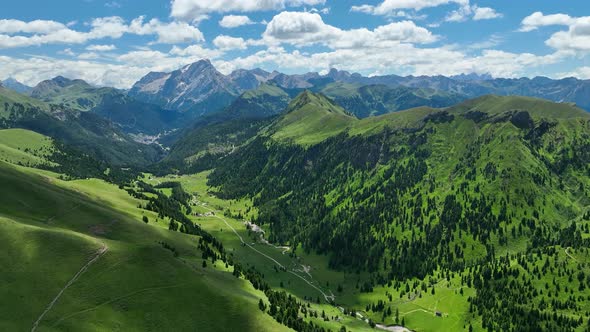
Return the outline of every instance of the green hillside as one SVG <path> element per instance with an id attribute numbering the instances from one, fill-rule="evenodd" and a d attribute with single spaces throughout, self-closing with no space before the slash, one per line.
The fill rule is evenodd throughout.
<path id="1" fill-rule="evenodd" d="M 141 218 L 146 212 L 136 208 L 139 202 L 114 186 L 95 180 L 63 182 L 53 176 L 41 176 L 30 170 L 19 168 L 0 162 L 0 184 L 7 195 L 0 195 L 0 261 L 3 267 L 0 294 L 4 300 L 0 305 L 0 328 L 7 331 L 30 330 L 40 316 L 38 331 L 90 330 L 121 330 L 132 331 L 159 330 L 186 330 L 213 331 L 241 329 L 255 331 L 277 331 L 288 330 L 257 309 L 259 298 L 264 298 L 264 294 L 255 290 L 245 281 L 235 277 L 221 265 L 201 268 L 201 253 L 197 247 L 195 238 L 169 231 L 155 221 L 157 216 L 148 212 L 150 224 L 142 223 Z M 64 286 L 89 262 L 88 268 L 64 290 Z M 60 291 L 64 291 L 52 307 L 41 317 L 43 312 Z M 178 257 L 159 243 L 166 243 L 178 253 Z"/>
<path id="2" fill-rule="evenodd" d="M 35 107 L 47 111 L 50 109 L 48 105 L 35 99 L 26 96 L 18 93 L 12 90 L 0 86 L 0 119 L 6 119 L 10 114 L 10 105 L 19 104 L 26 105 L 26 107 Z"/>
<path id="3" fill-rule="evenodd" d="M 312 144 L 320 142 L 328 137 L 335 135 L 345 130 L 351 122 L 357 120 L 351 115 L 324 96 L 307 91 L 305 91 L 291 101 L 285 113 L 277 122 L 271 130 L 273 138 L 280 141 L 290 141 L 302 144 Z"/>
<path id="4" fill-rule="evenodd" d="M 335 82 L 326 85 L 317 87 L 316 90 L 324 94 L 351 113 L 360 118 L 385 114 L 402 110 L 419 107 L 431 107 L 438 108 L 451 106 L 466 99 L 464 96 L 458 94 L 426 89 L 411 88 L 402 86 L 392 88 L 384 85 L 365 85 L 354 83 Z"/>
<path id="5" fill-rule="evenodd" d="M 112 96 L 119 93 L 116 89 L 110 88 L 98 88 L 94 87 L 82 80 L 71 80 L 61 77 L 57 77 L 52 80 L 43 81 L 32 90 L 30 94 L 33 98 L 38 99 L 46 103 L 62 105 L 63 107 L 79 111 L 88 111 L 100 104 L 102 99 L 109 95 Z"/>
<path id="6" fill-rule="evenodd" d="M 95 87 L 81 80 L 71 80 L 60 76 L 53 79 L 41 82 L 31 92 L 31 96 L 46 103 L 57 105 L 62 108 L 83 112 L 92 112 L 119 125 L 122 130 L 128 133 L 155 135 L 183 126 L 184 117 L 178 112 L 170 110 L 165 110 L 158 106 L 142 102 L 128 96 L 121 91 L 110 87 Z"/>
<path id="7" fill-rule="evenodd" d="M 222 160 L 209 178 L 209 184 L 218 190 L 217 195 L 228 199 L 251 198 L 258 211 L 253 222 L 266 228 L 269 242 L 301 248 L 303 254 L 314 253 L 327 256 L 330 268 L 346 273 L 369 273 L 368 277 L 357 282 L 358 297 L 345 296 L 340 303 L 355 306 L 368 304 L 366 311 L 373 320 L 394 323 L 391 313 L 378 302 L 392 303 L 391 293 L 410 297 L 410 303 L 418 302 L 416 295 L 435 302 L 439 282 L 453 283 L 457 305 L 440 314 L 454 316 L 452 322 L 466 329 L 470 325 L 477 329 L 508 330 L 515 328 L 579 330 L 586 323 L 590 305 L 587 299 L 586 264 L 590 234 L 588 227 L 590 200 L 590 115 L 569 104 L 558 104 L 530 98 L 485 96 L 444 110 L 424 108 L 359 120 L 338 112 L 322 97 L 306 93 L 274 126 L 272 135 L 261 135 Z M 406 316 L 405 325 L 413 329 L 436 330 L 431 319 L 417 317 L 415 306 L 396 306 Z M 556 286 L 563 274 L 575 279 L 578 269 L 580 282 L 565 288 Z M 579 255 L 573 262 L 562 252 L 569 247 Z M 512 298 L 508 303 L 496 302 L 492 298 Z M 548 265 L 569 267 L 562 270 L 548 269 Z M 438 306 L 428 304 L 432 318 Z M 573 286 L 582 296 L 572 296 Z M 457 293 L 464 287 L 469 296 Z M 528 296 L 516 301 L 519 292 Z M 538 278 L 548 283 L 532 282 Z"/>
<path id="8" fill-rule="evenodd" d="M 137 143 L 124 133 L 113 123 L 95 114 L 88 112 L 80 112 L 62 107 L 54 104 L 47 104 L 33 98 L 22 95 L 7 89 L 0 88 L 0 98 L 3 116 L 0 120 L 0 129 L 17 128 L 28 129 L 52 138 L 77 150 L 89 155 L 98 160 L 117 165 L 145 165 L 157 161 L 162 153 L 159 147 Z"/>
<path id="9" fill-rule="evenodd" d="M 276 115 L 283 111 L 287 106 L 291 98 L 288 93 L 274 85 L 264 84 L 254 90 L 250 90 L 245 92 L 229 106 L 227 112 L 237 117 L 246 118 L 262 118 Z"/>
<path id="10" fill-rule="evenodd" d="M 47 163 L 47 159 L 54 151 L 54 147 L 53 140 L 45 136 L 31 131 L 20 129 L 6 129 L 0 131 L 0 155 L 2 160 L 10 163 L 34 166 L 42 165 Z"/>

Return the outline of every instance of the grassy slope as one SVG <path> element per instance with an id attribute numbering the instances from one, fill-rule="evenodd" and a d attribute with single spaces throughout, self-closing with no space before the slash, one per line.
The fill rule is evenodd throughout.
<path id="1" fill-rule="evenodd" d="M 256 305 L 262 294 L 253 290 L 244 280 L 237 280 L 221 267 L 217 269 L 200 267 L 201 260 L 194 238 L 153 225 L 146 225 L 140 221 L 142 211 L 136 208 L 138 202 L 116 187 L 97 180 L 62 182 L 50 173 L 12 166 L 0 162 L 0 183 L 3 191 L 11 195 L 0 195 L 1 261 L 3 269 L 0 293 L 4 300 L 0 306 L 0 329 L 5 330 L 27 330 L 57 293 L 103 244 L 108 246 L 108 252 L 86 271 L 64 294 L 40 324 L 39 331 L 98 330 L 124 330 L 128 331 L 197 329 L 201 331 L 232 330 L 236 329 L 280 331 L 285 329 L 259 311 Z M 181 255 L 178 259 L 159 245 L 157 241 L 164 241 L 175 246 Z"/>
<path id="2" fill-rule="evenodd" d="M 38 165 L 46 162 L 45 157 L 51 153 L 54 148 L 52 139 L 43 135 L 24 129 L 7 129 L 5 130 L 0 130 L 0 159 L 11 163 L 20 164 Z"/>
<path id="3" fill-rule="evenodd" d="M 114 164 L 147 164 L 155 161 L 160 153 L 154 146 L 145 145 L 135 142 L 124 134 L 111 122 L 91 113 L 83 113 L 54 106 L 33 98 L 0 87 L 0 124 L 5 128 L 25 128 L 51 137 L 79 150 L 87 153 L 99 159 L 106 160 Z"/>
<path id="4" fill-rule="evenodd" d="M 376 116 L 389 113 L 423 106 L 440 107 L 449 106 L 465 99 L 462 95 L 447 93 L 430 89 L 419 89 L 404 87 L 399 87 L 393 88 L 382 85 L 366 85 L 338 82 L 334 82 L 322 87 L 319 91 L 326 95 L 355 115 L 360 118 L 365 118 L 371 116 Z"/>
<path id="5" fill-rule="evenodd" d="M 302 145 L 311 145 L 316 144 L 328 138 L 349 130 L 350 135 L 369 135 L 379 133 L 385 128 L 415 128 L 421 124 L 427 115 L 441 111 L 442 110 L 426 107 L 422 107 L 358 120 L 354 118 L 343 116 L 341 112 L 332 110 L 341 108 L 332 104 L 328 100 L 309 93 L 313 98 L 295 112 L 288 113 L 277 123 L 278 131 L 274 133 L 273 138 L 279 140 L 289 140 Z M 489 95 L 468 101 L 447 109 L 451 114 L 461 115 L 469 111 L 480 111 L 493 116 L 509 110 L 528 110 L 533 118 L 565 119 L 590 118 L 590 113 L 566 103 L 555 103 L 541 99 L 515 96 L 505 97 Z M 293 108 L 293 101 L 289 108 Z"/>
<path id="6" fill-rule="evenodd" d="M 14 91 L 0 86 L 0 118 L 4 118 L 8 116 L 8 113 L 5 107 L 5 104 L 11 104 L 18 103 L 30 106 L 31 107 L 36 107 L 43 110 L 49 110 L 49 106 L 46 104 L 40 101 L 18 93 Z"/>
<path id="7" fill-rule="evenodd" d="M 351 122 L 357 120 L 352 116 L 348 115 L 343 109 L 335 105 L 326 98 L 320 95 L 305 91 L 290 103 L 286 114 L 277 122 L 276 127 L 279 129 L 271 136 L 276 140 L 291 141 L 305 145 L 311 145 L 322 141 L 329 137 L 339 134 L 347 128 Z"/>
<path id="8" fill-rule="evenodd" d="M 590 113 L 587 112 L 569 103 L 557 103 L 542 99 L 529 97 L 513 96 L 507 97 L 491 95 L 487 95 L 460 104 L 449 109 L 452 112 L 462 113 L 468 111 L 481 111 L 489 114 L 494 115 L 510 110 L 529 110 L 533 118 L 557 118 L 561 119 L 582 118 L 590 118 Z"/>
<path id="9" fill-rule="evenodd" d="M 96 88 L 91 86 L 85 82 L 77 80 L 76 79 L 63 87 L 53 86 L 53 89 L 36 89 L 32 92 L 36 98 L 48 103 L 64 105 L 65 107 L 79 111 L 87 111 L 100 104 L 102 98 L 105 98 L 106 96 L 118 93 L 115 89 L 109 88 Z"/>

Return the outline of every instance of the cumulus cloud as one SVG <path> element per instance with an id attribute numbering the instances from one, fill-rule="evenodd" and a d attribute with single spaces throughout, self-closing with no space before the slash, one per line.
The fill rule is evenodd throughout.
<path id="1" fill-rule="evenodd" d="M 419 11 L 426 8 L 435 7 L 452 4 L 459 5 L 459 8 L 448 13 L 444 20 L 448 22 L 461 22 L 471 18 L 474 20 L 482 20 L 498 18 L 502 17 L 502 13 L 497 13 L 495 9 L 488 7 L 480 7 L 470 4 L 470 0 L 384 0 L 381 4 L 377 5 L 364 4 L 359 6 L 352 6 L 351 11 L 356 12 L 360 12 L 368 14 L 401 17 L 412 17 L 405 10 Z"/>
<path id="2" fill-rule="evenodd" d="M 308 54 L 302 53 L 296 50 L 289 52 L 282 48 L 278 47 L 260 51 L 245 57 L 240 57 L 227 61 L 219 59 L 213 63 L 223 72 L 227 73 L 238 68 L 249 68 L 264 67 L 271 69 L 298 71 L 320 71 L 332 68 L 339 68 L 352 71 L 381 73 L 385 74 L 442 75 L 454 75 L 464 73 L 477 73 L 482 74 L 489 73 L 497 77 L 517 77 L 525 74 L 532 69 L 562 61 L 568 54 L 558 52 L 544 56 L 525 53 L 521 54 L 506 52 L 498 50 L 487 50 L 476 56 L 470 56 L 460 51 L 446 47 L 430 48 L 419 48 L 411 44 L 400 44 L 396 47 L 387 49 L 372 48 L 344 49 Z"/>
<path id="3" fill-rule="evenodd" d="M 469 4 L 469 0 L 384 0 L 382 3 L 376 6 L 367 4 L 352 7 L 351 10 L 353 11 L 376 15 L 395 15 L 396 12 L 401 9 L 410 9 L 418 11 L 427 8 L 450 4 L 453 3 L 464 6 Z"/>
<path id="4" fill-rule="evenodd" d="M 187 20 L 199 20 L 205 18 L 211 13 L 244 12 L 250 12 L 276 10 L 280 10 L 288 7 L 324 5 L 326 0 L 172 0 L 172 5 L 171 16 L 177 18 Z"/>
<path id="5" fill-rule="evenodd" d="M 494 9 L 489 7 L 476 7 L 475 12 L 473 18 L 473 20 L 486 20 L 490 19 L 501 18 L 503 15 L 499 13 Z"/>
<path id="6" fill-rule="evenodd" d="M 395 22 L 369 30 L 364 28 L 348 30 L 343 30 L 325 23 L 319 14 L 308 12 L 283 12 L 273 17 L 268 24 L 262 39 L 271 45 L 286 43 L 296 45 L 307 45 L 320 44 L 335 49 L 342 48 L 381 47 L 389 47 L 398 43 L 419 43 L 423 44 L 435 42 L 438 38 L 425 28 L 416 26 L 414 22 L 410 21 Z"/>
<path id="7" fill-rule="evenodd" d="M 145 16 L 140 16 L 132 21 L 128 28 L 128 32 L 139 35 L 149 35 L 154 34 L 158 36 L 157 42 L 171 44 L 198 41 L 203 41 L 204 37 L 201 31 L 196 27 L 185 22 L 176 22 L 164 23 L 156 19 L 152 19 L 144 24 Z"/>
<path id="8" fill-rule="evenodd" d="M 79 57 L 77 58 L 86 60 L 91 59 L 96 59 L 100 57 L 98 53 L 94 52 L 85 52 L 87 53 L 82 53 L 77 56 Z"/>
<path id="9" fill-rule="evenodd" d="M 498 13 L 495 9 L 488 7 L 479 7 L 476 5 L 468 5 L 461 6 L 459 9 L 452 11 L 446 16 L 445 21 L 450 22 L 462 22 L 472 18 L 474 21 L 494 19 L 503 17 L 502 13 Z"/>
<path id="10" fill-rule="evenodd" d="M 316 71 L 338 68 L 365 73 L 431 75 L 451 75 L 474 72 L 482 74 L 489 73 L 497 77 L 516 77 L 525 75 L 535 69 L 560 62 L 572 54 L 565 51 L 559 51 L 543 56 L 526 53 L 514 53 L 497 50 L 484 50 L 480 55 L 472 56 L 460 50 L 448 47 L 421 48 L 409 43 L 399 43 L 395 47 L 381 48 L 377 45 L 358 48 L 344 48 L 314 53 L 306 53 L 295 50 L 289 51 L 279 46 L 272 46 L 244 57 L 224 58 L 221 50 L 204 48 L 199 45 L 191 45 L 185 48 L 175 46 L 168 52 L 152 50 L 138 50 L 117 56 L 109 61 L 81 59 L 72 60 L 32 57 L 26 58 L 0 57 L 0 77 L 12 76 L 32 86 L 41 80 L 60 75 L 75 78 L 82 78 L 93 84 L 128 88 L 140 78 L 150 71 L 170 71 L 204 58 L 210 58 L 218 69 L 226 74 L 238 68 L 251 68 L 262 67 L 272 70 L 307 72 L 311 70 Z M 580 77 L 584 72 L 572 75 Z"/>
<path id="11" fill-rule="evenodd" d="M 222 18 L 219 22 L 219 26 L 226 28 L 235 28 L 241 26 L 253 24 L 256 22 L 251 21 L 249 17 L 248 16 L 236 15 L 227 15 Z"/>
<path id="12" fill-rule="evenodd" d="M 185 22 L 174 21 L 167 23 L 154 19 L 144 23 L 144 17 L 135 18 L 128 26 L 123 18 L 117 16 L 92 19 L 87 25 L 90 31 L 78 31 L 58 22 L 37 20 L 29 22 L 14 20 L 0 20 L 0 48 L 9 48 L 35 46 L 47 44 L 81 44 L 89 41 L 108 38 L 115 39 L 121 38 L 125 34 L 148 35 L 157 35 L 156 42 L 173 44 L 178 43 L 204 41 L 204 36 L 198 28 Z"/>
<path id="13" fill-rule="evenodd" d="M 559 78 L 575 77 L 581 79 L 590 79 L 590 67 L 588 66 L 583 66 L 585 67 L 580 67 L 575 69 L 575 70 L 570 72 L 566 72 L 558 74 Z"/>
<path id="14" fill-rule="evenodd" d="M 117 49 L 117 47 L 115 45 L 111 44 L 109 45 L 90 45 L 86 47 L 86 50 L 91 51 L 103 52 L 108 51 L 112 51 Z"/>
<path id="15" fill-rule="evenodd" d="M 520 31 L 525 32 L 532 31 L 537 29 L 542 26 L 559 25 L 563 25 L 568 26 L 574 23 L 575 19 L 565 14 L 559 14 L 545 15 L 541 12 L 536 12 L 523 19 Z"/>
<path id="16" fill-rule="evenodd" d="M 174 46 L 169 53 L 172 55 L 177 56 L 199 58 L 214 59 L 224 54 L 219 50 L 205 48 L 199 45 L 191 45 L 185 48 L 181 48 L 177 46 Z"/>
<path id="17" fill-rule="evenodd" d="M 83 60 L 66 60 L 47 58 L 34 57 L 30 58 L 16 58 L 5 56 L 0 56 L 0 77 L 7 77 L 11 76 L 28 85 L 34 86 L 39 82 L 60 75 L 73 78 L 82 78 L 92 84 L 106 86 L 110 86 L 122 88 L 127 88 L 140 78 L 147 73 L 145 68 L 124 65 L 122 64 L 108 64 Z"/>
<path id="18" fill-rule="evenodd" d="M 536 12 L 522 20 L 520 31 L 525 32 L 532 31 L 544 26 L 551 26 L 555 25 L 568 27 L 568 31 L 559 31 L 551 35 L 545 43 L 549 46 L 557 50 L 577 52 L 586 52 L 590 51 L 590 16 L 580 17 L 574 17 L 564 14 L 559 14 L 545 15 L 541 12 Z"/>
<path id="19" fill-rule="evenodd" d="M 213 41 L 213 43 L 218 49 L 223 50 L 231 50 L 238 49 L 242 50 L 247 48 L 247 43 L 243 38 L 239 37 L 238 38 L 224 35 L 221 35 L 216 37 Z"/>
<path id="20" fill-rule="evenodd" d="M 19 33 L 19 32 L 26 33 L 36 33 L 47 34 L 68 28 L 65 25 L 59 22 L 48 20 L 36 20 L 28 22 L 12 19 L 2 19 L 0 22 L 0 33 L 8 34 Z"/>

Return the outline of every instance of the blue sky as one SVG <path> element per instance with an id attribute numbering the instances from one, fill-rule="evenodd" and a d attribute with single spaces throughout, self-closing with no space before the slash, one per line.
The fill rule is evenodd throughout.
<path id="1" fill-rule="evenodd" d="M 203 58 L 209 58 L 219 70 L 226 74 L 238 68 L 261 68 L 289 73 L 322 72 L 333 67 L 367 75 L 397 74 L 402 75 L 453 75 L 463 73 L 488 73 L 496 77 L 547 76 L 557 78 L 571 76 L 590 79 L 590 2 L 583 0 L 497 0 L 164 0 L 160 1 L 120 0 L 20 0 L 3 6 L 0 16 L 0 80 L 10 76 L 31 85 L 58 75 L 84 79 L 94 84 L 128 88 L 137 80 L 150 71 L 170 71 Z"/>

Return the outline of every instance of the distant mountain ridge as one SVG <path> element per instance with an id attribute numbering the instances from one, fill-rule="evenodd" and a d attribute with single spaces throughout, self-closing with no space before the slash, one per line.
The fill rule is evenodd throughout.
<path id="1" fill-rule="evenodd" d="M 105 161 L 114 165 L 144 165 L 152 163 L 160 159 L 162 152 L 158 146 L 141 144 L 134 141 L 112 122 L 92 112 L 83 112 L 60 105 L 47 103 L 42 101 L 16 92 L 12 90 L 0 87 L 0 129 L 13 128 L 24 128 L 53 138 L 84 153 L 89 155 L 98 160 Z"/>
<path id="2" fill-rule="evenodd" d="M 143 102 L 129 96 L 120 90 L 108 87 L 95 87 L 80 79 L 70 79 L 60 76 L 47 80 L 41 82 L 31 90 L 30 96 L 47 103 L 59 105 L 82 112 L 92 112 L 120 125 L 125 132 L 132 133 L 141 133 L 151 135 L 155 135 L 165 131 L 174 129 L 180 126 L 182 115 L 178 112 L 164 109 L 159 106 Z"/>
<path id="3" fill-rule="evenodd" d="M 216 112 L 230 105 L 240 95 L 246 91 L 256 89 L 263 84 L 275 85 L 288 92 L 293 96 L 305 89 L 319 90 L 328 84 L 337 82 L 361 85 L 379 85 L 395 88 L 402 87 L 433 90 L 451 95 L 454 103 L 488 94 L 505 95 L 519 95 L 549 99 L 555 102 L 573 102 L 586 110 L 590 110 L 590 80 L 568 78 L 556 80 L 544 77 L 507 79 L 503 78 L 493 78 L 488 74 L 462 74 L 449 77 L 443 76 L 409 76 L 387 75 L 367 77 L 359 74 L 333 68 L 325 74 L 310 72 L 303 74 L 286 74 L 276 71 L 270 72 L 260 69 L 238 69 L 226 76 L 218 71 L 209 60 L 201 60 L 169 73 L 151 72 L 138 81 L 129 92 L 129 95 L 148 103 L 154 103 L 169 109 L 175 109 L 198 116 Z M 388 112 L 399 110 L 394 107 L 386 107 Z"/>
<path id="4" fill-rule="evenodd" d="M 28 94 L 32 89 L 33 88 L 22 83 L 11 77 L 8 78 L 0 82 L 0 85 L 6 88 L 10 89 L 19 93 Z"/>
<path id="5" fill-rule="evenodd" d="M 252 77 L 237 76 L 235 81 L 219 72 L 208 60 L 202 60 L 169 73 L 149 73 L 134 85 L 129 92 L 129 95 L 145 102 L 156 104 L 169 109 L 173 109 L 199 116 L 221 109 L 229 105 L 233 99 L 245 90 L 239 86 L 251 87 Z"/>

